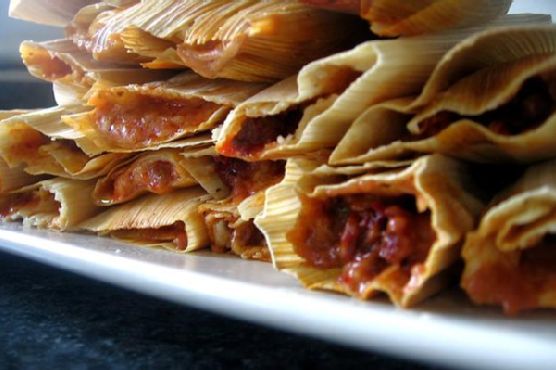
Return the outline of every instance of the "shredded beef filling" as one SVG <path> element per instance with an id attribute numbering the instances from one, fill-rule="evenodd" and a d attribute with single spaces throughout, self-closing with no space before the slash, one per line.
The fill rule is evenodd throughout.
<path id="1" fill-rule="evenodd" d="M 495 132 L 502 135 L 518 135 L 530 130 L 537 128 L 551 116 L 556 110 L 556 92 L 546 81 L 539 77 L 533 77 L 525 81 L 517 95 L 512 98 L 508 103 L 504 104 L 493 110 L 482 114 L 478 116 L 461 116 L 452 112 L 442 111 L 433 116 L 421 121 L 419 124 L 421 131 L 418 135 L 412 135 L 411 140 L 417 140 L 425 139 L 435 135 L 446 128 L 454 122 L 460 119 L 470 119 L 483 125 Z"/>
<path id="2" fill-rule="evenodd" d="M 333 268 L 342 268 L 342 273 L 338 280 L 354 292 L 361 293 L 366 283 L 372 280 L 389 266 L 396 265 L 407 271 L 407 277 L 409 281 L 411 268 L 425 260 L 429 250 L 435 240 L 435 234 L 430 225 L 430 212 L 418 213 L 413 198 L 409 196 L 379 198 L 366 195 L 347 195 L 324 199 L 302 197 L 302 208 L 295 228 L 287 234 L 288 240 L 293 243 L 296 253 L 314 267 L 326 269 Z"/>

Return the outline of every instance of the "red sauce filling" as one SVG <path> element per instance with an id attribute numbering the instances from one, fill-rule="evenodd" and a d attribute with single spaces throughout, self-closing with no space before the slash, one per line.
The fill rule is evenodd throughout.
<path id="1" fill-rule="evenodd" d="M 280 136 L 284 138 L 296 131 L 299 122 L 302 116 L 302 111 L 298 109 L 288 111 L 282 114 L 274 116 L 248 118 L 238 133 L 230 140 L 225 143 L 219 150 L 221 154 L 229 156 L 235 156 L 248 158 L 255 157 L 261 153 L 269 144 L 275 143 Z"/>
<path id="2" fill-rule="evenodd" d="M 106 203 L 120 202 L 134 198 L 137 195 L 147 192 L 159 194 L 167 193 L 173 190 L 173 183 L 179 179 L 179 175 L 175 170 L 174 166 L 171 162 L 163 160 L 157 160 L 148 162 L 135 162 L 130 166 L 122 169 L 113 174 L 107 181 L 100 181 L 95 190 L 94 196 L 98 203 Z"/>
<path id="3" fill-rule="evenodd" d="M 214 158 L 216 171 L 220 178 L 228 187 L 231 191 L 231 197 L 234 202 L 239 202 L 251 195 L 267 188 L 279 182 L 283 178 L 285 171 L 285 161 L 270 161 L 248 162 L 238 159 L 218 156 Z"/>
<path id="4" fill-rule="evenodd" d="M 367 282 L 371 281 L 388 266 L 397 265 L 407 272 L 406 284 L 409 281 L 412 267 L 424 262 L 436 237 L 430 225 L 430 212 L 418 213 L 415 208 L 414 199 L 409 196 L 379 198 L 368 195 L 347 195 L 324 199 L 302 197 L 302 208 L 295 228 L 287 234 L 288 240 L 294 245 L 296 253 L 305 259 L 311 266 L 324 269 L 333 268 L 342 268 L 342 273 L 338 280 L 355 293 L 361 293 Z"/>
<path id="5" fill-rule="evenodd" d="M 538 308 L 540 304 L 539 299 L 540 294 L 556 290 L 556 236 L 549 235 L 537 245 L 522 251 L 515 251 L 500 257 L 498 261 L 481 266 L 473 275 L 466 278 L 463 285 L 474 301 L 479 303 L 500 304 L 507 314 L 513 315 L 525 310 Z"/>
<path id="6" fill-rule="evenodd" d="M 556 111 L 556 94 L 545 80 L 539 77 L 533 77 L 525 81 L 517 95 L 512 98 L 509 102 L 479 116 L 463 116 L 447 111 L 442 111 L 433 116 L 426 119 L 419 123 L 421 133 L 412 136 L 411 140 L 419 140 L 431 137 L 448 127 L 449 125 L 457 120 L 466 118 L 482 124 L 498 134 L 505 135 L 517 135 L 536 128 L 548 119 L 550 115 Z"/>
<path id="7" fill-rule="evenodd" d="M 221 106 L 196 98 L 186 99 L 168 99 L 135 94 L 127 94 L 123 92 L 101 92 L 98 96 L 92 99 L 91 103 L 97 107 L 95 112 L 96 118 L 96 124 L 100 133 L 110 141 L 124 148 L 140 148 L 155 143 L 171 140 L 176 136 L 190 132 L 209 119 L 212 114 Z"/>
<path id="8" fill-rule="evenodd" d="M 113 235 L 126 239 L 130 238 L 135 240 L 139 240 L 144 243 L 152 244 L 163 243 L 173 243 L 178 250 L 185 250 L 187 246 L 187 236 L 184 221 L 176 221 L 174 224 L 158 228 L 135 229 L 131 230 L 123 230 L 115 231 Z"/>

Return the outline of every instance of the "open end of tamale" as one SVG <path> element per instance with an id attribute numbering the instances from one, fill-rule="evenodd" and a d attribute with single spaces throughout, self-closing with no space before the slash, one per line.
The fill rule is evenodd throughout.
<path id="1" fill-rule="evenodd" d="M 301 198 L 302 205 L 296 226 L 288 234 L 288 240 L 294 245 L 296 253 L 307 261 L 312 267 L 328 269 L 338 268 L 342 270 L 337 282 L 344 285 L 355 295 L 364 295 L 368 283 L 387 270 L 396 269 L 395 276 L 391 276 L 400 291 L 410 281 L 413 269 L 420 269 L 437 237 L 431 226 L 430 211 L 421 212 L 417 211 L 414 197 L 409 195 L 395 196 L 377 196 L 365 194 L 355 194 L 321 198 L 313 198 L 305 196 Z"/>

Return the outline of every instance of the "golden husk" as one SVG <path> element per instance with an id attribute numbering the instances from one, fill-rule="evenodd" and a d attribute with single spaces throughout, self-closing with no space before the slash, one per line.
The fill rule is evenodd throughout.
<path id="1" fill-rule="evenodd" d="M 512 0 L 432 0 L 418 1 L 396 0 L 362 0 L 361 5 L 361 16 L 370 22 L 372 31 L 378 35 L 394 37 L 395 36 L 412 36 L 422 34 L 439 32 L 447 29 L 464 27 L 488 22 L 507 13 L 511 5 Z"/>
<path id="2" fill-rule="evenodd" d="M 203 133 L 219 125 L 224 119 L 226 115 L 233 107 L 257 92 L 265 86 L 261 84 L 219 79 L 211 80 L 200 77 L 191 72 L 185 72 L 169 80 L 138 85 L 136 84 L 112 87 L 95 91 L 91 104 L 101 100 L 108 96 L 117 97 L 117 101 L 125 101 L 121 104 L 132 104 L 137 99 L 142 96 L 161 99 L 178 100 L 185 103 L 190 99 L 201 99 L 202 101 L 219 105 L 215 111 L 211 113 L 210 117 L 194 127 L 185 127 L 181 129 L 168 139 L 153 142 L 145 146 L 139 146 L 131 148 L 124 147 L 107 139 L 99 133 L 96 124 L 96 110 L 79 114 L 64 117 L 64 122 L 88 139 L 93 145 L 80 146 L 87 154 L 92 155 L 106 151 L 111 152 L 131 152 L 141 150 L 151 150 L 163 147 L 174 147 L 176 140 L 197 133 Z M 183 142 L 190 141 L 195 142 L 194 138 L 185 138 Z M 156 111 L 146 113 L 156 114 Z M 204 138 L 201 142 L 206 143 Z"/>
<path id="3" fill-rule="evenodd" d="M 371 106 L 390 100 L 419 93 L 425 84 L 440 60 L 458 43 L 485 27 L 461 29 L 442 34 L 395 40 L 368 41 L 359 45 L 352 50 L 330 56 L 314 62 L 304 67 L 297 76 L 282 81 L 259 93 L 240 105 L 228 116 L 218 137 L 217 150 L 225 155 L 235 155 L 247 160 L 272 159 L 286 158 L 293 155 L 298 155 L 325 148 L 333 148 L 341 139 L 356 118 Z M 303 115 L 295 132 L 287 137 L 281 137 L 267 145 L 261 152 L 251 155 L 240 155 L 227 152 L 226 149 L 251 118 L 276 116 L 287 111 L 296 109 L 302 111 Z M 495 28 L 514 23 L 543 21 L 544 17 L 508 16 L 488 26 Z"/>
<path id="4" fill-rule="evenodd" d="M 69 24 L 73 17 L 80 9 L 89 4 L 96 2 L 96 0 L 74 0 L 70 1 L 64 0 L 11 0 L 10 5 L 9 14 L 11 17 L 51 26 L 63 27 Z"/>
<path id="5" fill-rule="evenodd" d="M 107 154 L 91 158 L 74 145 L 70 139 L 79 136 L 62 123 L 60 118 L 62 114 L 84 110 L 80 105 L 73 107 L 58 107 L 21 113 L 0 121 L 0 156 L 6 164 L 15 169 L 19 168 L 32 175 L 50 175 L 73 179 L 87 180 L 106 174 L 112 167 L 125 158 L 124 154 Z"/>
<path id="6" fill-rule="evenodd" d="M 29 186 L 22 188 L 11 193 L 0 195 L 0 202 L 3 207 L 20 194 L 33 194 L 36 199 L 25 205 L 18 207 L 6 216 L 7 220 L 23 219 L 24 225 L 57 230 L 68 230 L 75 229 L 79 223 L 97 214 L 101 210 L 93 204 L 90 195 L 94 186 L 94 181 L 80 181 L 57 178 L 50 180 L 45 180 Z"/>
<path id="7" fill-rule="evenodd" d="M 145 176 L 159 176 L 166 180 L 165 175 L 171 176 L 170 184 L 170 188 L 163 190 L 166 192 L 173 191 L 177 189 L 189 187 L 197 184 L 197 180 L 190 175 L 186 160 L 181 155 L 181 149 L 162 149 L 154 152 L 146 152 L 138 155 L 125 162 L 113 167 L 107 175 L 97 181 L 93 195 L 93 199 L 97 205 L 104 206 L 110 206 L 126 202 L 132 200 L 149 191 L 148 189 L 140 189 L 134 188 L 132 192 L 125 194 L 122 198 L 114 199 L 114 183 L 119 176 L 123 175 L 127 182 L 133 181 L 124 176 L 131 174 L 133 178 L 140 177 L 140 181 L 147 182 L 157 180 L 149 177 L 145 180 Z M 159 172 L 155 169 L 151 171 L 147 169 L 151 166 L 160 163 L 170 164 L 171 168 L 171 173 Z"/>
<path id="8" fill-rule="evenodd" d="M 197 210 L 198 206 L 211 198 L 199 187 L 193 187 L 161 195 L 146 195 L 128 203 L 110 208 L 94 218 L 87 221 L 80 225 L 82 229 L 103 234 L 110 234 L 115 237 L 118 232 L 125 232 L 124 240 L 136 243 L 162 247 L 181 252 L 189 252 L 208 246 L 209 240 L 204 222 Z M 171 225 L 179 221 L 184 222 L 187 239 L 187 244 L 185 250 L 177 250 L 175 245 L 171 242 L 153 244 L 140 239 L 140 229 L 156 229 Z"/>
<path id="9" fill-rule="evenodd" d="M 530 162 L 551 157 L 556 153 L 551 138 L 554 134 L 556 118 L 554 114 L 538 127 L 516 135 L 505 135 L 499 134 L 474 121 L 472 117 L 494 109 L 508 102 L 519 90 L 525 80 L 534 76 L 543 76 L 549 85 L 554 83 L 554 71 L 556 67 L 556 27 L 544 27 L 510 28 L 488 31 L 463 42 L 442 60 L 429 80 L 420 96 L 392 101 L 372 107 L 356 119 L 331 156 L 331 164 L 356 164 L 376 160 L 392 159 L 427 153 L 447 154 L 475 161 L 511 161 Z M 453 112 L 463 118 L 452 121 L 449 127 L 429 138 L 411 141 L 405 139 L 411 134 L 419 134 L 419 123 L 440 112 Z"/>
<path id="10" fill-rule="evenodd" d="M 521 179 L 497 197 L 482 219 L 478 229 L 468 235 L 462 253 L 465 263 L 465 267 L 462 279 L 462 285 L 476 304 L 503 305 L 507 312 L 514 313 L 519 310 L 538 308 L 556 308 L 556 294 L 554 290 L 554 278 L 551 272 L 541 268 L 536 274 L 529 273 L 521 266 L 522 254 L 529 250 L 533 250 L 542 242 L 543 238 L 556 232 L 556 162 L 552 160 L 529 168 Z M 480 274 L 484 292 L 490 289 L 488 296 L 474 294 L 476 289 L 476 274 Z M 544 262 L 537 258 L 536 263 Z"/>
<path id="11" fill-rule="evenodd" d="M 380 291 L 387 293 L 393 302 L 404 307 L 415 305 L 427 297 L 439 291 L 447 283 L 444 275 L 448 268 L 452 266 L 459 256 L 459 246 L 463 239 L 465 233 L 474 227 L 475 220 L 482 207 L 481 203 L 462 187 L 469 182 L 463 165 L 451 158 L 439 156 L 431 156 L 418 159 L 411 166 L 399 169 L 391 168 L 381 172 L 373 169 L 374 173 L 354 177 L 336 184 L 317 185 L 312 182 L 314 189 L 310 196 L 331 196 L 342 194 L 365 192 L 376 194 L 415 194 L 418 211 L 423 212 L 427 209 L 431 211 L 431 222 L 437 238 L 426 259 L 420 267 L 412 269 L 411 279 L 406 285 L 400 286 L 396 283 L 397 267 L 391 266 L 367 284 L 360 297 L 368 298 Z M 344 293 L 351 293 L 336 281 L 340 273 L 339 269 L 318 269 L 310 267 L 304 260 L 295 253 L 294 246 L 287 241 L 285 234 L 295 226 L 300 206 L 296 190 L 297 180 L 303 176 L 310 176 L 310 171 L 299 166 L 293 167 L 289 162 L 290 176 L 284 182 L 268 190 L 263 215 L 257 219 L 257 225 L 264 231 L 271 249 L 276 267 L 294 274 L 308 288 L 328 289 Z M 334 169 L 328 168 L 325 172 L 334 175 Z"/>

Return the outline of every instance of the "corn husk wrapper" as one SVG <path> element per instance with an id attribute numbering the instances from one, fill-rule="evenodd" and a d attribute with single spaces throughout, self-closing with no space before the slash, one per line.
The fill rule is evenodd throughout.
<path id="1" fill-rule="evenodd" d="M 218 137 L 217 150 L 224 155 L 235 156 L 248 160 L 287 158 L 292 155 L 298 155 L 324 148 L 333 148 L 341 139 L 355 119 L 369 107 L 393 99 L 419 93 L 439 61 L 452 47 L 470 35 L 483 29 L 479 27 L 456 30 L 443 34 L 405 39 L 371 41 L 363 43 L 351 50 L 328 57 L 305 66 L 298 75 L 280 82 L 254 96 L 239 106 L 228 116 Z M 294 133 L 278 137 L 256 153 L 239 153 L 231 148 L 234 142 L 251 120 L 263 117 L 266 121 L 283 119 L 282 115 L 293 110 L 302 111 L 302 116 Z M 490 25 L 495 27 L 522 22 L 533 22 L 544 21 L 545 17 L 527 16 L 508 16 Z"/>
<path id="2" fill-rule="evenodd" d="M 0 156 L 7 165 L 14 169 L 19 168 L 32 175 L 49 175 L 73 179 L 88 180 L 104 175 L 113 167 L 125 158 L 125 154 L 107 154 L 95 157 L 89 157 L 78 148 L 71 139 L 79 135 L 61 122 L 61 115 L 81 111 L 87 108 L 80 106 L 65 106 L 25 112 L 10 117 L 0 121 Z"/>
<path id="3" fill-rule="evenodd" d="M 80 41 L 98 60 L 109 60 L 124 63 L 140 63 L 149 68 L 164 68 L 189 67 L 202 76 L 210 78 L 226 78 L 248 81 L 273 81 L 290 76 L 306 63 L 342 49 L 367 32 L 356 17 L 328 12 L 308 7 L 293 0 L 283 1 L 269 1 L 241 0 L 232 2 L 220 0 L 213 0 L 204 2 L 169 0 L 146 0 L 122 11 L 104 8 L 91 9 L 74 20 L 77 35 L 86 34 L 85 40 Z M 96 18 L 90 18 L 96 11 Z"/>
<path id="4" fill-rule="evenodd" d="M 0 193 L 5 193 L 36 182 L 41 179 L 39 177 L 30 175 L 24 171 L 23 166 L 17 166 L 11 167 L 2 159 L 0 159 Z M 24 110 L 11 110 L 7 111 L 0 111 L 0 121 L 18 115 L 28 113 Z"/>
<path id="5" fill-rule="evenodd" d="M 512 0 L 431 0 L 421 1 L 391 0 L 361 0 L 361 16 L 369 21 L 373 32 L 383 36 L 410 36 L 419 34 L 440 32 L 447 29 L 464 27 L 488 22 L 507 13 L 511 5 Z"/>
<path id="6" fill-rule="evenodd" d="M 441 153 L 476 161 L 488 162 L 509 161 L 529 162 L 550 157 L 556 154 L 552 139 L 556 123 L 556 117 L 553 113 L 546 121 L 537 127 L 515 135 L 498 134 L 476 121 L 472 118 L 493 110 L 511 100 L 519 91 L 524 81 L 535 76 L 541 76 L 549 86 L 554 84 L 554 74 L 556 59 L 556 27 L 522 27 L 488 31 L 462 43 L 443 59 L 427 83 L 420 96 L 395 100 L 371 107 L 356 119 L 331 156 L 330 161 L 334 164 L 356 164 L 376 160 L 396 159 L 423 153 Z M 409 134 L 420 135 L 420 123 L 440 112 L 451 112 L 462 118 L 453 118 L 449 126 L 432 137 L 408 141 Z"/>
<path id="7" fill-rule="evenodd" d="M 251 259 L 265 261 L 270 261 L 270 253 L 264 239 L 252 241 L 254 233 L 259 234 L 260 232 L 254 224 L 254 219 L 262 210 L 264 202 L 264 190 L 247 198 L 238 204 L 235 204 L 229 200 L 215 201 L 211 201 L 204 204 L 199 207 L 199 212 L 204 218 L 213 251 L 222 252 L 228 251 L 244 259 Z"/>
<path id="8" fill-rule="evenodd" d="M 190 252 L 207 246 L 209 241 L 205 225 L 202 218 L 197 211 L 198 206 L 211 198 L 198 186 L 161 195 L 147 195 L 125 204 L 113 207 L 80 225 L 82 229 L 99 233 L 104 235 L 108 234 L 116 238 L 135 243 L 152 246 L 158 246 L 180 252 Z M 171 241 L 154 243 L 143 238 L 140 230 L 148 230 L 149 234 L 156 233 L 156 229 L 167 227 L 175 224 L 177 222 L 183 222 L 186 236 L 186 245 L 183 250 L 177 249 L 175 244 Z"/>
<path id="9" fill-rule="evenodd" d="M 166 81 L 149 83 L 141 85 L 131 85 L 97 90 L 89 102 L 97 107 L 90 112 L 65 117 L 63 121 L 95 145 L 81 146 L 87 154 L 94 155 L 103 152 L 131 152 L 141 150 L 152 150 L 164 147 L 182 147 L 187 145 L 174 144 L 176 140 L 207 143 L 210 139 L 203 138 L 199 140 L 192 138 L 182 139 L 193 134 L 206 132 L 220 124 L 232 107 L 262 89 L 264 85 L 227 80 L 207 80 L 190 72 L 186 72 Z M 129 112 L 140 110 L 143 115 L 135 117 L 143 122 L 144 127 L 151 130 L 155 129 L 156 122 L 145 122 L 153 117 L 173 120 L 177 118 L 186 119 L 190 117 L 200 122 L 181 122 L 179 127 L 168 137 L 149 139 L 145 138 L 144 142 L 117 142 L 101 132 L 97 124 L 99 110 L 98 105 L 108 104 L 112 107 L 127 109 L 127 113 L 118 119 L 127 120 Z M 166 117 L 163 112 L 157 112 L 158 106 L 154 105 L 143 107 L 139 99 L 158 101 L 178 102 L 184 106 L 190 105 L 192 110 L 199 107 L 206 110 L 206 117 L 196 118 L 198 111 L 192 111 L 185 115 Z"/>
<path id="10" fill-rule="evenodd" d="M 22 219 L 24 225 L 63 231 L 75 229 L 79 223 L 97 214 L 101 210 L 91 202 L 90 194 L 94 186 L 94 181 L 81 181 L 56 178 L 54 179 L 41 181 L 10 193 L 0 195 L 0 206 L 3 210 L 3 219 L 8 220 L 17 220 Z"/>
<path id="11" fill-rule="evenodd" d="M 549 242 L 543 242 L 544 237 L 552 235 L 556 232 L 556 180 L 555 176 L 556 162 L 552 160 L 529 168 L 521 179 L 497 197 L 482 219 L 478 229 L 469 234 L 462 252 L 465 263 L 465 267 L 462 279 L 462 286 L 473 301 L 477 304 L 502 306 L 507 313 L 514 314 L 522 310 L 540 308 L 556 308 L 556 277 L 552 267 L 554 253 L 549 253 L 553 246 Z M 526 255 L 536 251 L 544 243 L 546 252 L 532 259 Z"/>
<path id="12" fill-rule="evenodd" d="M 57 103 L 61 105 L 76 104 L 85 101 L 92 88 L 98 85 L 105 86 L 118 86 L 132 84 L 140 84 L 169 78 L 175 74 L 171 71 L 164 71 L 148 70 L 143 68 L 131 66 L 121 66 L 97 61 L 87 52 L 79 49 L 71 40 L 64 39 L 41 42 L 25 41 L 21 44 L 20 49 L 22 59 L 28 70 L 33 76 L 53 83 L 53 88 Z"/>
<path id="13" fill-rule="evenodd" d="M 482 205 L 478 200 L 464 189 L 469 181 L 463 165 L 455 160 L 440 156 L 430 156 L 418 159 L 411 166 L 383 171 L 371 167 L 371 173 L 352 177 L 341 183 L 319 185 L 314 181 L 303 181 L 314 186 L 311 197 L 322 197 L 360 193 L 394 195 L 411 194 L 415 196 L 418 212 L 424 212 L 428 209 L 431 213 L 431 225 L 436 234 L 436 240 L 432 246 L 425 261 L 412 267 L 410 280 L 400 278 L 404 273 L 400 266 L 391 265 L 366 284 L 358 297 L 367 299 L 379 292 L 385 292 L 395 304 L 404 307 L 415 305 L 427 297 L 439 291 L 447 282 L 446 273 L 459 256 L 459 246 L 466 232 L 472 229 Z M 293 274 L 307 287 L 313 289 L 324 289 L 349 294 L 354 294 L 337 281 L 342 269 L 314 269 L 295 253 L 294 246 L 287 241 L 286 233 L 295 227 L 300 205 L 295 189 L 299 178 L 308 174 L 311 170 L 298 165 L 289 174 L 284 182 L 268 190 L 263 214 L 255 221 L 265 234 L 273 255 L 273 259 L 276 267 Z M 329 168 L 329 176 L 339 176 L 335 171 Z M 355 168 L 346 172 L 356 173 Z M 317 177 L 325 175 L 321 172 Z"/>
<path id="14" fill-rule="evenodd" d="M 73 17 L 81 8 L 92 3 L 96 2 L 96 0 L 74 0 L 70 1 L 64 0 L 11 0 L 10 5 L 9 14 L 11 17 L 46 25 L 53 26 L 63 27 L 70 23 Z"/>
<path id="15" fill-rule="evenodd" d="M 412 36 L 443 31 L 448 29 L 466 27 L 488 22 L 507 13 L 511 4 L 511 0 L 435 0 L 417 1 L 395 0 L 302 0 L 301 2 L 334 11 L 356 14 L 369 21 L 372 31 L 377 35 L 393 37 L 398 36 Z"/>
<path id="16" fill-rule="evenodd" d="M 145 193 L 150 192 L 159 194 L 169 192 L 177 189 L 189 187 L 197 184 L 197 181 L 191 175 L 188 170 L 187 161 L 182 157 L 180 149 L 164 149 L 157 151 L 143 153 L 115 167 L 104 177 L 98 180 L 92 195 L 96 205 L 109 206 L 126 202 L 136 198 Z M 127 189 L 132 189 L 121 195 L 115 188 L 115 183 L 125 182 Z M 161 169 L 157 167 L 161 162 L 166 166 Z M 148 185 L 154 181 L 157 185 Z"/>

